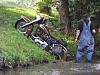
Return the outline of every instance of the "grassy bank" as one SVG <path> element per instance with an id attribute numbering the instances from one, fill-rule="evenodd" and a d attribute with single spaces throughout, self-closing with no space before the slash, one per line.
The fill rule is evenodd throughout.
<path id="1" fill-rule="evenodd" d="M 31 40 L 26 38 L 25 36 L 14 28 L 15 21 L 16 22 L 20 17 L 22 15 L 29 16 L 27 17 L 33 18 L 33 16 L 34 16 L 36 12 L 34 10 L 30 9 L 20 8 L 10 7 L 0 6 L 0 60 L 1 62 L 4 58 L 4 62 L 9 64 L 16 63 L 16 61 L 17 61 L 22 64 L 25 63 L 29 63 L 27 62 L 33 61 L 42 62 L 43 60 L 47 60 L 51 61 L 53 58 L 52 56 L 43 50 L 41 49 L 43 48 L 37 47 L 39 46 L 31 42 Z"/>

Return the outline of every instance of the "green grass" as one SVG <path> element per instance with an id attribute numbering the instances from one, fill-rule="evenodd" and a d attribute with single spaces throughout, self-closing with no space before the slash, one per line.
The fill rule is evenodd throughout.
<path id="1" fill-rule="evenodd" d="M 16 61 L 14 60 L 18 60 L 22 63 L 27 63 L 29 61 L 33 60 L 41 62 L 42 61 L 46 59 L 50 61 L 54 59 L 54 57 L 50 56 L 51 55 L 46 52 L 47 51 L 41 50 L 43 49 L 37 46 L 37 45 L 32 43 L 30 39 L 28 39 L 22 34 L 14 28 L 14 26 L 15 22 L 19 19 L 21 15 L 24 15 L 32 19 L 34 19 L 34 15 L 36 14 L 36 10 L 35 12 L 34 9 L 21 8 L 11 7 L 0 6 L 0 43 L 1 57 L 4 57 L 7 63 L 12 63 Z M 51 32 L 51 35 L 58 39 L 59 39 L 63 38 L 68 44 L 69 50 L 68 48 L 69 54 L 70 52 L 73 56 L 74 55 L 76 50 L 76 45 L 74 41 L 74 39 L 75 38 L 64 35 L 57 31 L 58 32 Z M 51 26 L 52 29 L 55 30 L 55 26 Z M 48 15 L 42 14 L 40 15 L 45 16 L 47 16 L 48 17 Z M 53 19 L 52 18 L 52 16 L 49 17 L 49 18 Z M 53 17 L 55 20 L 56 18 L 57 17 Z M 54 24 L 57 25 L 59 24 Z"/>
<path id="2" fill-rule="evenodd" d="M 0 55 L 1 53 L 0 57 L 3 58 L 5 58 L 5 61 L 8 63 L 12 63 L 16 61 L 14 60 L 18 60 L 22 63 L 27 63 L 29 61 L 34 60 L 40 62 L 46 59 L 50 61 L 54 58 L 49 54 L 45 51 L 41 49 L 43 48 L 37 47 L 39 46 L 31 42 L 31 40 L 26 38 L 23 34 L 16 30 L 14 27 L 15 22 L 19 19 L 21 15 L 24 15 L 30 17 L 32 20 L 33 16 L 37 13 L 32 9 L 19 8 L 11 7 L 0 6 Z"/>

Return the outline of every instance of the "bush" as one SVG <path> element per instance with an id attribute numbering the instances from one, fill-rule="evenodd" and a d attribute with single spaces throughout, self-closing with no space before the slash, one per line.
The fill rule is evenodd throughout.
<path id="1" fill-rule="evenodd" d="M 35 5 L 39 8 L 38 9 L 41 13 L 45 13 L 49 15 L 51 14 L 51 7 L 49 6 L 51 2 L 49 1 L 50 2 L 45 1 L 41 1 L 39 2 Z"/>
<path id="2" fill-rule="evenodd" d="M 97 33 L 95 36 L 95 53 L 96 55 L 100 55 L 100 33 Z"/>

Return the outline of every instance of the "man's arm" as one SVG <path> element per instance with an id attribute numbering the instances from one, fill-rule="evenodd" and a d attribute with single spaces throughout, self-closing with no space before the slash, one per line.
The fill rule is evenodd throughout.
<path id="1" fill-rule="evenodd" d="M 76 36 L 75 41 L 77 41 L 80 34 L 80 30 L 76 30 Z"/>
<path id="2" fill-rule="evenodd" d="M 80 36 L 81 31 L 83 28 L 83 22 L 81 20 L 78 24 L 78 26 L 76 30 L 76 35 L 75 40 L 76 42 L 79 38 L 79 34 Z"/>
<path id="3" fill-rule="evenodd" d="M 96 32 L 96 24 L 97 23 L 93 22 L 91 24 L 91 29 L 93 34 L 97 33 Z"/>

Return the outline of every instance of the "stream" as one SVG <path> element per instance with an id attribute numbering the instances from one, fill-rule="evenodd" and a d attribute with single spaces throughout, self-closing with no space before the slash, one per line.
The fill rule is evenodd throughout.
<path id="1" fill-rule="evenodd" d="M 14 69 L 6 71 L 2 71 L 1 70 L 0 75 L 100 75 L 100 64 L 91 64 L 87 63 L 86 65 L 86 63 L 82 63 L 78 64 L 79 63 L 74 63 L 71 61 L 67 62 L 61 62 L 46 64 L 36 65 L 33 67 L 26 68 L 22 68 Z"/>

